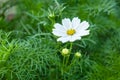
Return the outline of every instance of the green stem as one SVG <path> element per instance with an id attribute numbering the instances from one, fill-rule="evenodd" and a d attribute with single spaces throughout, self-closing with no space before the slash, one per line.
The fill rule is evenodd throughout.
<path id="1" fill-rule="evenodd" d="M 65 55 L 63 58 L 62 69 L 61 68 L 62 72 L 63 73 L 61 73 L 63 76 L 65 64 Z"/>
<path id="2" fill-rule="evenodd" d="M 73 58 L 70 65 L 69 64 L 68 68 L 69 70 L 76 61 L 76 58 L 74 56 Z"/>
<path id="3" fill-rule="evenodd" d="M 66 66 L 67 66 L 69 59 L 71 53 L 72 47 L 72 43 L 70 43 L 70 51 L 68 56 L 67 57 L 66 62 Z"/>
<path id="4" fill-rule="evenodd" d="M 67 67 L 68 63 L 72 49 L 72 43 L 70 43 L 70 48 L 69 55 L 68 56 L 64 56 L 63 59 L 62 67 L 61 71 L 62 69 L 61 73 L 63 76 L 64 73 L 64 69 L 65 71 L 69 69 L 67 69 L 68 65 Z"/>
<path id="5" fill-rule="evenodd" d="M 72 47 L 73 43 L 72 45 L 72 41 L 70 44 L 70 52 L 71 54 Z"/>

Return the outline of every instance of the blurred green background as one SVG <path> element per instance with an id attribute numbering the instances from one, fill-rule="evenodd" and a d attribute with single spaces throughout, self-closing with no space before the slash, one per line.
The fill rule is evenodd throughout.
<path id="1" fill-rule="evenodd" d="M 120 80 L 120 0 L 0 0 L 0 80 Z M 79 62 L 67 73 L 63 75 L 60 75 L 60 67 L 59 65 L 61 61 L 61 57 L 59 53 L 60 46 L 65 46 L 64 44 L 58 43 L 57 44 L 56 39 L 51 32 L 53 27 L 54 23 L 61 23 L 62 18 L 69 18 L 71 19 L 75 17 L 79 17 L 82 21 L 87 20 L 90 24 L 90 35 L 84 38 L 80 41 L 76 41 L 74 45 L 74 51 L 81 51 L 83 56 Z"/>

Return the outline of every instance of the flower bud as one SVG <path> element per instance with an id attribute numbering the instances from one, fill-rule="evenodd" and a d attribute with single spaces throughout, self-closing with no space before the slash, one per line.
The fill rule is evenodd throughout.
<path id="1" fill-rule="evenodd" d="M 65 48 L 63 49 L 62 50 L 62 54 L 63 56 L 69 54 L 69 49 Z"/>
<path id="2" fill-rule="evenodd" d="M 75 57 L 80 58 L 82 56 L 80 52 L 76 52 L 75 55 Z"/>
<path id="3" fill-rule="evenodd" d="M 54 19 L 55 18 L 55 14 L 53 13 L 49 13 L 48 18 L 50 19 Z"/>

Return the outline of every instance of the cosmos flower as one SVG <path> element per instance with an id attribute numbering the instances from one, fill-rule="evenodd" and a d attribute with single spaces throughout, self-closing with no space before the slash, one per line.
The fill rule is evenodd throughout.
<path id="1" fill-rule="evenodd" d="M 56 23 L 54 24 L 54 28 L 52 32 L 54 35 L 58 36 L 58 37 L 57 41 L 61 41 L 62 43 L 69 42 L 74 42 L 76 40 L 80 40 L 82 36 L 85 36 L 89 34 L 89 30 L 87 30 L 89 26 L 89 23 L 86 21 L 81 22 L 79 18 L 78 17 L 74 17 L 72 20 L 72 21 L 68 18 L 66 18 L 62 20 L 62 24 Z"/>

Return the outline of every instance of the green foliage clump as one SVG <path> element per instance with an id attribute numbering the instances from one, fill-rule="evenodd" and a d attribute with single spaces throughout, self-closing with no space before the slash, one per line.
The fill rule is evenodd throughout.
<path id="1" fill-rule="evenodd" d="M 9 53 L 11 54 L 8 59 L 8 60 L 4 62 L 4 66 L 2 66 L 1 71 L 5 71 L 3 69 L 7 69 L 5 70 L 7 72 L 3 73 L 5 72 L 1 72 L 1 75 L 5 74 L 3 75 L 6 75 L 1 78 L 4 79 L 11 79 L 9 80 L 17 79 L 21 80 L 32 79 L 41 79 L 41 80 L 45 79 L 40 77 L 48 76 L 49 74 L 49 72 L 47 71 L 51 70 L 51 67 L 55 67 L 55 68 L 57 67 L 56 62 L 58 62 L 59 61 L 55 53 L 56 51 L 57 50 L 53 47 L 50 47 L 55 44 L 53 43 L 55 42 L 53 42 L 49 39 L 47 39 L 43 37 L 42 39 L 42 37 L 36 38 L 34 35 L 33 38 L 30 38 L 26 40 L 18 40 L 17 42 L 17 46 L 14 46 L 15 50 L 12 49 L 13 51 Z M 4 49 L 1 51 L 4 51 L 6 54 L 7 52 L 7 51 L 5 52 Z M 0 49 L 1 49 L 5 47 L 1 47 Z M 5 54 L 3 53 L 2 53 L 0 54 Z M 50 45 L 51 45 L 51 46 L 47 46 Z"/>

